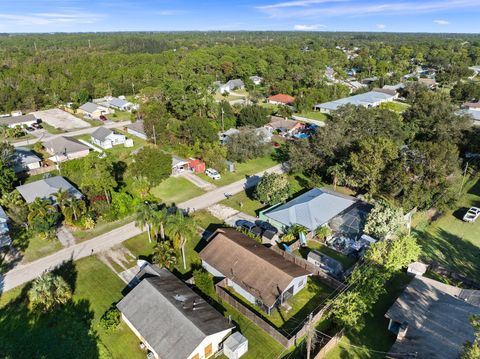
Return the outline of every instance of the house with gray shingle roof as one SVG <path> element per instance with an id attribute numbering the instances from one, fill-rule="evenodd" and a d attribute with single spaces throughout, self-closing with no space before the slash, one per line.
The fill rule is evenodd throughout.
<path id="1" fill-rule="evenodd" d="M 15 153 L 13 157 L 13 161 L 14 165 L 13 168 L 16 173 L 24 172 L 37 169 L 41 167 L 41 159 L 29 149 L 25 147 L 18 147 L 15 149 Z"/>
<path id="2" fill-rule="evenodd" d="M 168 270 L 156 268 L 143 278 L 116 306 L 122 314 L 122 319 L 157 358 L 166 359 L 192 359 L 209 358 L 218 352 L 220 344 L 232 331 L 233 325 L 208 303 Z"/>
<path id="3" fill-rule="evenodd" d="M 34 202 L 36 198 L 47 199 L 53 203 L 57 202 L 56 201 L 54 194 L 61 190 L 67 191 L 71 197 L 79 199 L 83 197 L 82 193 L 78 190 L 70 183 L 61 176 L 57 176 L 53 177 L 49 177 L 33 182 L 16 187 L 16 189 L 28 204 Z"/>
<path id="4" fill-rule="evenodd" d="M 232 79 L 234 80 L 230 80 L 224 84 L 220 84 L 218 88 L 218 90 L 221 94 L 225 93 L 229 93 L 235 90 L 244 88 L 244 82 L 240 79 Z"/>
<path id="5" fill-rule="evenodd" d="M 90 102 L 88 102 L 79 107 L 78 111 L 82 114 L 89 118 L 94 119 L 98 119 L 103 115 L 107 115 L 113 113 L 114 111 L 105 106 L 96 103 Z"/>
<path id="6" fill-rule="evenodd" d="M 116 145 L 124 144 L 126 140 L 126 136 L 115 132 L 113 130 L 103 127 L 98 127 L 91 135 L 91 142 L 94 144 L 99 146 L 104 149 L 109 149 Z"/>
<path id="7" fill-rule="evenodd" d="M 45 142 L 44 141 L 43 145 L 47 152 L 52 156 L 48 159 L 56 163 L 64 162 L 65 161 L 84 157 L 88 155 L 91 148 L 76 139 L 71 137 L 60 136 Z"/>
<path id="8" fill-rule="evenodd" d="M 5 117 L 1 117 L 0 120 L 0 126 L 7 126 L 11 128 L 18 127 L 28 127 L 32 125 L 33 124 L 38 122 L 36 118 L 33 114 L 29 114 L 27 115 L 11 116 Z"/>
<path id="9" fill-rule="evenodd" d="M 144 124 L 143 120 L 138 120 L 135 122 L 125 126 L 124 131 L 128 133 L 144 140 L 147 140 L 147 136 L 144 128 Z"/>

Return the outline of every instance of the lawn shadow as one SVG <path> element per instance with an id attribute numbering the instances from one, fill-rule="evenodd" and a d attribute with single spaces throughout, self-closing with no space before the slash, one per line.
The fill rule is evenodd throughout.
<path id="1" fill-rule="evenodd" d="M 27 297 L 27 293 L 31 287 L 31 283 L 27 283 L 22 289 L 20 294 L 5 305 L 0 310 L 0 352 L 2 357 L 21 358 L 61 358 L 67 356 L 71 358 L 99 358 L 100 354 L 97 345 L 98 338 L 96 332 L 91 328 L 94 314 L 90 307 L 90 302 L 86 300 L 70 300 L 65 304 L 44 312 L 35 311 L 30 308 Z M 77 275 L 68 262 L 58 270 L 60 274 L 65 276 L 69 282 Z"/>
<path id="2" fill-rule="evenodd" d="M 440 228 L 435 228 L 435 234 L 428 231 L 419 232 L 415 231 L 418 241 L 427 260 L 433 261 L 461 275 L 468 277 L 472 279 L 476 278 L 480 278 L 480 248 L 461 238 Z"/>
<path id="3" fill-rule="evenodd" d="M 73 258 L 69 259 L 71 260 L 65 261 L 63 262 L 52 271 L 53 274 L 62 277 L 67 283 L 70 287 L 73 293 L 75 292 L 78 273 L 76 266 L 73 260 Z"/>
<path id="4" fill-rule="evenodd" d="M 459 207 L 461 208 L 456 209 L 452 214 L 455 218 L 459 220 L 463 220 L 464 215 L 465 215 L 469 208 L 463 207 Z"/>

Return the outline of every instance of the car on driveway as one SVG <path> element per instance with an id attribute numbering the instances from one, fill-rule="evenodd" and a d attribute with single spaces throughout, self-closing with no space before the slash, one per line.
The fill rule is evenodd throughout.
<path id="1" fill-rule="evenodd" d="M 468 222 L 475 222 L 475 221 L 479 216 L 480 218 L 480 209 L 476 207 L 471 207 L 466 213 L 463 217 L 463 221 Z"/>
<path id="2" fill-rule="evenodd" d="M 278 232 L 278 229 L 269 223 L 265 221 L 260 220 L 256 220 L 258 221 L 255 221 L 255 224 L 261 228 L 266 231 L 270 231 L 276 233 Z"/>
<path id="3" fill-rule="evenodd" d="M 220 180 L 221 178 L 221 176 L 219 172 L 211 168 L 208 168 L 205 172 L 206 175 L 211 178 L 215 180 Z"/>
<path id="4" fill-rule="evenodd" d="M 236 227 L 239 227 L 247 230 L 250 231 L 255 227 L 255 224 L 250 221 L 241 219 L 240 219 L 235 222 Z"/>

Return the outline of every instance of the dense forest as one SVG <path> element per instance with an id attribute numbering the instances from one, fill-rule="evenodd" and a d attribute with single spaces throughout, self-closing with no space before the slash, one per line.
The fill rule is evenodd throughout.
<path id="1" fill-rule="evenodd" d="M 418 64 L 439 69 L 443 82 L 454 82 L 456 73 L 462 73 L 467 66 L 480 63 L 480 36 L 460 35 L 321 33 L 246 32 L 234 33 L 210 32 L 205 33 L 142 33 L 11 35 L 0 36 L 0 113 L 16 110 L 34 110 L 70 101 L 81 102 L 93 97 L 137 94 L 156 87 L 168 103 L 168 110 L 175 118 L 185 118 L 193 114 L 205 113 L 209 104 L 212 82 L 259 75 L 265 79 L 264 94 L 286 93 L 303 98 L 303 106 L 345 95 L 345 89 L 323 86 L 325 66 L 332 66 L 341 76 L 349 68 L 359 68 L 358 78 L 377 76 L 385 83 L 393 83 Z M 350 59 L 345 49 L 356 49 L 356 56 Z"/>

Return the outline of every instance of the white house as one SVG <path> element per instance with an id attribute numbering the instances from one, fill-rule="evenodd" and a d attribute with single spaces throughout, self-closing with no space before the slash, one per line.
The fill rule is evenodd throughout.
<path id="1" fill-rule="evenodd" d="M 82 114 L 88 118 L 95 119 L 99 119 L 103 114 L 103 116 L 108 115 L 115 112 L 114 111 L 114 110 L 102 105 L 90 102 L 88 102 L 79 107 L 78 111 Z"/>
<path id="2" fill-rule="evenodd" d="M 230 334 L 233 328 L 227 319 L 168 270 L 149 265 L 136 276 L 141 281 L 116 305 L 122 314 L 122 319 L 153 354 L 156 359 L 204 359 L 212 357 L 218 352 L 220 345 Z"/>
<path id="3" fill-rule="evenodd" d="M 90 151 L 90 147 L 82 143 L 74 138 L 61 136 L 45 142 L 44 141 L 43 145 L 47 152 L 53 156 L 48 159 L 56 163 L 60 163 L 69 160 L 76 159 L 84 157 L 88 155 Z"/>
<path id="4" fill-rule="evenodd" d="M 14 169 L 15 173 L 25 172 L 37 169 L 41 167 L 41 159 L 36 155 L 29 149 L 25 147 L 18 147 L 15 149 L 14 160 Z"/>
<path id="5" fill-rule="evenodd" d="M 332 111 L 334 111 L 343 106 L 348 105 L 362 106 L 368 108 L 375 107 L 385 102 L 390 102 L 394 100 L 399 95 L 397 94 L 393 95 L 385 92 L 388 91 L 377 92 L 379 91 L 372 91 L 364 93 L 332 101 L 315 105 L 314 109 L 319 111 L 323 113 L 329 113 Z"/>
<path id="6" fill-rule="evenodd" d="M 7 126 L 11 128 L 18 127 L 29 127 L 38 122 L 36 118 L 33 114 L 30 114 L 26 115 L 7 116 L 0 118 L 0 126 Z"/>
<path id="7" fill-rule="evenodd" d="M 137 121 L 126 126 L 125 126 L 124 130 L 128 133 L 144 140 L 147 140 L 147 136 L 144 128 L 144 124 L 142 120 L 137 120 Z"/>
<path id="8" fill-rule="evenodd" d="M 261 85 L 264 80 L 262 77 L 255 75 L 254 76 L 250 76 L 249 79 L 256 85 Z"/>
<path id="9" fill-rule="evenodd" d="M 125 144 L 126 140 L 127 140 L 125 135 L 117 133 L 110 129 L 103 127 L 98 127 L 91 135 L 91 142 L 96 145 L 97 145 L 104 149 L 109 149 L 116 145 Z"/>
<path id="10" fill-rule="evenodd" d="M 10 246 L 11 242 L 11 239 L 9 235 L 8 218 L 8 217 L 2 207 L 0 205 L 0 248 Z"/>
<path id="11" fill-rule="evenodd" d="M 271 314 L 272 310 L 286 301 L 304 288 L 307 282 L 307 278 L 311 273 L 291 262 L 285 260 L 282 255 L 260 244 L 256 241 L 239 232 L 232 228 L 224 228 L 218 230 L 209 238 L 207 246 L 199 254 L 202 261 L 202 266 L 215 277 L 225 279 L 226 285 L 248 301 L 264 310 L 267 314 Z"/>
<path id="12" fill-rule="evenodd" d="M 240 79 L 233 79 L 235 80 L 230 80 L 224 84 L 220 84 L 218 88 L 218 91 L 222 94 L 231 92 L 238 89 L 242 89 L 244 88 L 244 84 L 242 80 Z"/>

